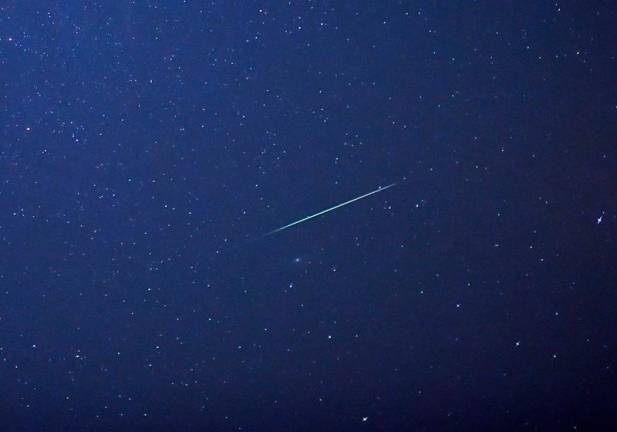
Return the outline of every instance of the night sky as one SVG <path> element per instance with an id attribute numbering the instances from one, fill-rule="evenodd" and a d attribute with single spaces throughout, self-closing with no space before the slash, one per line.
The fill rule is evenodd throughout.
<path id="1" fill-rule="evenodd" d="M 617 6 L 613 1 L 239 1 L 27 1 L 0 1 L 0 431 L 288 431 L 597 430 L 617 422 Z M 397 185 L 278 232 L 271 231 L 392 183 Z"/>

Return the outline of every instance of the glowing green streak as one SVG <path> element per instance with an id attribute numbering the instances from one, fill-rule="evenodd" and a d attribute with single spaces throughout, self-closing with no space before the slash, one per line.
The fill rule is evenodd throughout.
<path id="1" fill-rule="evenodd" d="M 342 203 L 326 209 L 314 214 L 293 222 L 269 232 L 264 236 L 267 236 L 284 230 L 291 227 L 307 221 L 339 208 L 377 193 L 383 191 L 396 185 L 396 182 L 377 189 Z"/>

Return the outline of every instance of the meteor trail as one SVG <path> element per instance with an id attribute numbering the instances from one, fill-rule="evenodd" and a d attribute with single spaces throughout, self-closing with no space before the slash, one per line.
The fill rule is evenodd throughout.
<path id="1" fill-rule="evenodd" d="M 357 197 L 331 207 L 314 214 L 288 224 L 267 233 L 263 237 L 268 236 L 284 230 L 291 227 L 307 221 L 339 208 L 377 193 L 397 185 L 397 181 L 388 185 L 369 192 Z"/>

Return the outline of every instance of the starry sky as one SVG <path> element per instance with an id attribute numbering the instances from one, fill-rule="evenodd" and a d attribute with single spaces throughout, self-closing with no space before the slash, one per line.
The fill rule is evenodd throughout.
<path id="1" fill-rule="evenodd" d="M 0 2 L 0 429 L 4 431 L 125 431 L 592 430 L 617 420 L 617 271 L 617 85 L 617 6 L 611 1 L 568 2 L 514 1 L 256 1 L 252 0 L 30 1 L 7 0 Z M 272 230 L 392 183 L 397 185 L 269 236 Z"/>

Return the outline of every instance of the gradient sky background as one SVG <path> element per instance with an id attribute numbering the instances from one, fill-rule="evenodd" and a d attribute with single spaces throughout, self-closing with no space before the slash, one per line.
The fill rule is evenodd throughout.
<path id="1" fill-rule="evenodd" d="M 83 431 L 544 430 L 591 430 L 617 421 L 617 242 L 617 7 L 614 2 L 464 1 L 8 1 L 0 2 L 0 429 L 4 431 Z M 399 185 L 269 237 L 263 233 L 393 182 Z"/>

